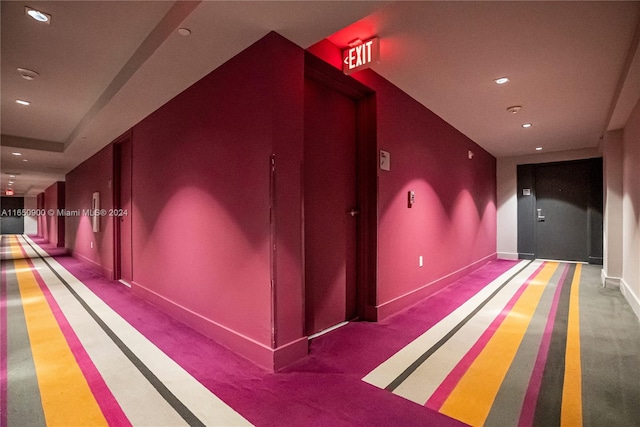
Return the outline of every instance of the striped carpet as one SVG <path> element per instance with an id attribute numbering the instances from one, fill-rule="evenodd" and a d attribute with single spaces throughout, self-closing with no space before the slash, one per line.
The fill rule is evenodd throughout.
<path id="1" fill-rule="evenodd" d="M 276 373 L 266 371 L 184 325 L 134 295 L 126 287 L 103 278 L 77 260 L 41 242 L 22 237 L 2 236 L 0 296 L 0 426 L 176 426 L 180 425 L 341 426 L 449 426 L 472 425 L 529 426 L 637 426 L 640 415 L 640 324 L 619 290 L 601 287 L 599 266 L 544 262 L 493 261 L 403 312 L 377 323 L 354 322 L 310 341 L 310 356 Z"/>
<path id="2" fill-rule="evenodd" d="M 583 426 L 583 406 L 581 353 L 580 286 L 583 265 L 553 262 L 522 261 L 496 279 L 449 315 L 365 376 L 364 381 L 421 405 L 473 426 Z"/>
<path id="3" fill-rule="evenodd" d="M 212 393 L 160 350 L 28 238 L 15 236 L 2 236 L 2 267 L 0 319 L 2 346 L 0 426 L 116 426 L 138 425 L 171 426 L 249 425 L 246 420 Z"/>

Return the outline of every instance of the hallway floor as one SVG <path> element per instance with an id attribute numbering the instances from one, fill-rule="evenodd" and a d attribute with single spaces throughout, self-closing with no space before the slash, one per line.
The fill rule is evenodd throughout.
<path id="1" fill-rule="evenodd" d="M 640 324 L 619 291 L 600 287 L 598 267 L 561 263 L 494 261 L 415 306 L 380 323 L 354 322 L 311 341 L 309 357 L 279 372 L 270 373 L 162 313 L 117 282 L 108 281 L 78 261 L 36 239 L 20 236 L 2 236 L 2 279 L 0 287 L 1 367 L 0 426 L 189 425 L 327 426 L 508 425 L 636 425 L 640 415 Z"/>

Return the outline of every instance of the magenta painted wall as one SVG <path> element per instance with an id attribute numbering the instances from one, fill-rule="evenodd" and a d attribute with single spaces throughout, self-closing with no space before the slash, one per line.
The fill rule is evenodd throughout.
<path id="1" fill-rule="evenodd" d="M 110 144 L 66 175 L 66 206 L 69 211 L 91 210 L 93 193 L 99 191 L 101 208 L 107 210 L 112 207 L 113 196 L 112 192 L 113 148 Z M 105 276 L 113 279 L 113 218 L 107 215 L 100 217 L 100 231 L 95 233 L 92 229 L 92 218 L 86 215 L 66 217 L 66 246 L 71 250 L 73 255 L 96 267 Z"/>
<path id="2" fill-rule="evenodd" d="M 42 198 L 43 208 L 47 213 L 38 222 L 38 235 L 44 237 L 51 244 L 60 247 L 65 247 L 65 219 L 63 215 L 58 215 L 58 211 L 65 208 L 65 182 L 56 182 L 46 189 Z"/>
<path id="3" fill-rule="evenodd" d="M 229 345 L 254 346 L 255 358 L 272 357 L 272 315 L 276 318 L 277 348 L 302 338 L 301 213 L 302 101 L 303 51 L 273 32 L 211 73 L 133 128 L 133 287 L 183 320 L 214 336 L 224 334 L 221 327 L 237 335 L 224 338 Z M 275 218 L 275 242 L 272 242 L 270 215 L 271 197 L 270 174 L 272 153 L 276 155 Z M 277 300 L 272 310 L 271 267 L 272 247 L 276 243 L 274 270 Z"/>
<path id="4" fill-rule="evenodd" d="M 379 170 L 378 207 L 378 293 L 377 298 L 378 318 L 386 317 L 438 289 L 496 256 L 496 159 L 472 141 L 429 110 L 370 69 L 351 75 L 375 91 L 377 107 L 377 148 L 390 152 L 391 171 Z M 341 58 L 339 50 L 327 40 L 312 47 L 310 51 L 338 68 Z M 407 201 L 409 191 L 415 191 L 415 205 L 409 209 Z M 423 256 L 424 266 L 419 268 L 419 256 Z M 468 158 L 469 149 L 473 152 L 473 159 Z"/>
<path id="5" fill-rule="evenodd" d="M 132 250 L 133 291 L 188 324 L 268 368 L 279 368 L 306 354 L 307 342 L 304 332 L 304 298 L 302 248 L 302 169 L 304 130 L 304 50 L 272 32 L 157 110 L 132 129 Z M 378 286 L 376 310 L 379 319 L 393 313 L 496 256 L 495 159 L 448 124 L 375 73 L 366 70 L 353 76 L 376 91 L 378 148 L 391 152 L 391 172 L 379 171 Z M 114 147 L 110 145 L 67 175 L 67 209 L 90 207 L 92 191 L 100 191 L 103 208 L 110 204 Z M 105 217 L 100 233 L 92 233 L 90 220 L 67 218 L 67 244 L 76 256 L 100 267 L 108 276 L 113 270 L 113 223 Z M 408 190 L 416 191 L 416 205 L 407 209 Z M 275 156 L 275 181 L 271 182 L 271 155 Z M 335 46 L 324 45 L 325 53 L 337 55 Z M 418 268 L 418 257 L 422 255 L 426 266 Z M 467 158 L 468 150 L 475 152 L 472 161 Z"/>

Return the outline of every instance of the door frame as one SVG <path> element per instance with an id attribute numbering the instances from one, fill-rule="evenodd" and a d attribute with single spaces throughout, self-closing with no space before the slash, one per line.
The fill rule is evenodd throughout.
<path id="1" fill-rule="evenodd" d="M 538 167 L 553 164 L 570 164 L 602 161 L 602 157 L 595 157 L 581 159 L 517 165 L 517 243 L 519 259 L 536 259 L 539 255 L 537 244 L 538 230 L 538 223 L 535 218 L 536 214 L 537 200 L 536 178 Z M 597 201 L 593 192 L 589 191 L 587 206 L 587 253 L 589 264 L 603 265 L 602 249 L 603 239 L 602 235 L 603 227 L 603 220 L 599 220 L 599 228 L 597 224 L 597 211 L 600 210 L 600 216 L 604 216 L 604 202 L 602 197 Z M 597 180 L 601 183 L 603 178 L 601 167 L 597 176 L 590 175 L 590 179 Z M 530 194 L 524 195 L 525 190 L 529 190 Z M 599 247 L 595 247 L 594 242 L 598 243 Z M 590 188 L 594 181 L 590 181 Z"/>
<path id="2" fill-rule="evenodd" d="M 112 142 L 112 148 L 113 161 L 112 168 L 112 183 L 111 188 L 112 192 L 113 208 L 117 209 L 121 208 L 121 193 L 120 189 L 121 183 L 121 151 L 124 143 L 129 142 L 132 150 L 132 132 L 129 130 Z M 113 223 L 113 280 L 119 280 L 122 278 L 121 263 L 121 222 L 118 217 L 112 217 Z"/>
<path id="3" fill-rule="evenodd" d="M 360 213 L 356 218 L 356 313 L 360 320 L 377 321 L 376 305 L 377 301 L 377 262 L 378 186 L 377 163 L 376 104 L 375 92 L 355 79 L 345 75 L 339 70 L 310 53 L 305 51 L 305 77 L 323 85 L 354 100 L 356 104 L 356 185 L 357 205 Z M 303 295 L 306 295 L 304 228 L 304 196 L 302 202 L 303 219 L 302 224 Z M 306 316 L 306 297 L 303 309 L 303 323 Z"/>

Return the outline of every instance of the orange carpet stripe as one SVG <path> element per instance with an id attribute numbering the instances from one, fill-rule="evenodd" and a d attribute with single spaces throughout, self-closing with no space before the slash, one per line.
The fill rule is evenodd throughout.
<path id="1" fill-rule="evenodd" d="M 555 263 L 547 263 L 537 276 L 529 284 L 513 307 L 492 338 L 469 368 L 442 406 L 440 412 L 461 421 L 474 426 L 483 425 L 504 379 L 520 345 L 546 286 L 552 277 L 559 264 Z"/>
<path id="2" fill-rule="evenodd" d="M 572 282 L 570 298 L 568 323 L 564 378 L 561 413 L 561 427 L 570 427 L 581 426 L 583 422 L 582 417 L 582 393 L 581 370 L 580 345 L 579 291 L 580 280 L 582 265 L 578 263 Z"/>
<path id="3" fill-rule="evenodd" d="M 31 269 L 28 261 L 21 259 L 22 255 L 16 240 L 12 240 L 11 251 L 15 258 L 14 264 L 23 305 L 27 328 L 47 425 L 52 426 L 107 426 L 107 423 L 90 388 L 65 339 Z"/>

